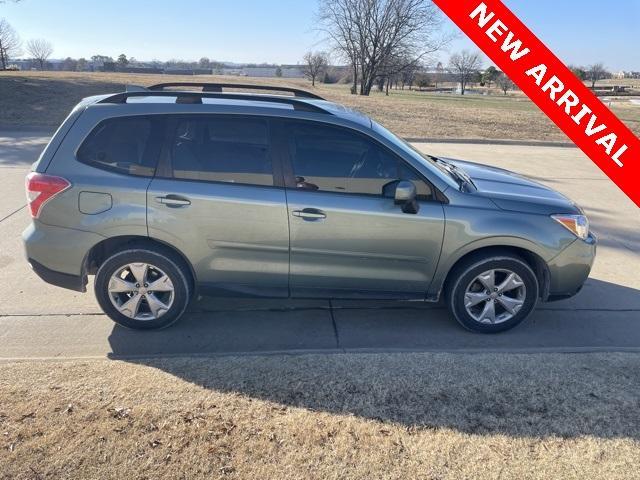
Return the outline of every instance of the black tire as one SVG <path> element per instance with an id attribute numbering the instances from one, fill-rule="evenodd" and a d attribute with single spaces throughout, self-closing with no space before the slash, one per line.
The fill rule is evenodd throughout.
<path id="1" fill-rule="evenodd" d="M 190 273 L 183 263 L 168 251 L 151 247 L 134 247 L 115 253 L 104 261 L 98 270 L 96 275 L 94 289 L 97 300 L 103 310 L 114 322 L 127 328 L 145 330 L 166 328 L 179 320 L 184 313 L 191 299 Z M 141 320 L 129 317 L 118 310 L 111 300 L 108 288 L 112 275 L 127 265 L 136 263 L 145 263 L 157 268 L 169 277 L 173 286 L 173 300 L 169 309 L 157 318 Z"/>
<path id="2" fill-rule="evenodd" d="M 533 311 L 537 304 L 539 296 L 539 283 L 535 274 L 529 265 L 519 257 L 510 254 L 500 255 L 493 254 L 486 256 L 477 256 L 470 258 L 459 265 L 451 272 L 446 293 L 446 300 L 447 306 L 454 318 L 465 328 L 471 331 L 481 333 L 498 333 L 511 329 L 524 321 Z M 511 318 L 501 323 L 489 324 L 480 322 L 470 315 L 465 306 L 465 296 L 469 285 L 480 275 L 491 270 L 505 270 L 515 273 L 521 278 L 526 290 L 524 294 L 524 303 L 518 312 Z"/>

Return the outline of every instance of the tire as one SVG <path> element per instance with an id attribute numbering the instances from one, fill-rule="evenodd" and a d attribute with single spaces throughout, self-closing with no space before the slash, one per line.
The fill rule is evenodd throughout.
<path id="1" fill-rule="evenodd" d="M 451 273 L 446 295 L 447 306 L 454 318 L 465 328 L 471 331 L 481 333 L 498 333 L 511 329 L 525 320 L 536 307 L 539 296 L 539 283 L 535 274 L 529 265 L 519 257 L 512 255 L 494 255 L 471 258 L 455 268 Z M 492 271 L 495 287 L 488 295 L 491 278 Z"/>
<path id="2" fill-rule="evenodd" d="M 187 268 L 169 252 L 151 247 L 139 247 L 120 251 L 114 254 L 102 263 L 96 274 L 94 289 L 97 300 L 104 312 L 116 323 L 127 328 L 145 330 L 166 328 L 179 320 L 185 311 L 191 299 L 191 288 L 188 280 L 190 274 Z M 157 290 L 153 291 L 154 284 Z"/>

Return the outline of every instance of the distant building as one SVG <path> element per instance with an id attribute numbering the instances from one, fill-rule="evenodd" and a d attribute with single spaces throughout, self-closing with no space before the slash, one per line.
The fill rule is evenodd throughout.
<path id="1" fill-rule="evenodd" d="M 615 79 L 640 79 L 640 72 L 632 71 L 620 71 L 615 73 L 611 76 Z"/>

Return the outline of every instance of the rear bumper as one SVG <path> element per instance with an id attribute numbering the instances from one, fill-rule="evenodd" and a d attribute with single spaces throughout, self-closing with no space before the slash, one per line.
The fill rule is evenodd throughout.
<path id="1" fill-rule="evenodd" d="M 597 248 L 597 238 L 591 233 L 589 237 L 586 241 L 578 239 L 548 263 L 549 279 L 550 279 L 548 297 L 547 301 L 552 301 L 559 300 L 571 297 L 575 295 L 581 290 L 591 271 L 595 259 Z"/>
<path id="2" fill-rule="evenodd" d="M 85 259 L 91 248 L 102 240 L 102 236 L 88 232 L 43 224 L 43 223 L 35 219 L 25 230 L 22 235 L 27 260 L 36 274 L 46 282 L 61 287 L 82 292 L 86 291 Z"/>
<path id="3" fill-rule="evenodd" d="M 33 270 L 41 279 L 50 284 L 67 289 L 74 290 L 80 292 L 86 292 L 87 277 L 86 276 L 67 274 L 51 270 L 33 259 L 28 259 L 28 261 Z"/>

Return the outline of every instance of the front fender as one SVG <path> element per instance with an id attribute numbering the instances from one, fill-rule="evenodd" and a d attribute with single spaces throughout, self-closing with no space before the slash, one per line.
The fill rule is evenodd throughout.
<path id="1" fill-rule="evenodd" d="M 438 298 L 449 273 L 456 263 L 466 256 L 481 249 L 506 247 L 520 249 L 533 254 L 547 264 L 575 241 L 575 236 L 547 216 L 503 211 L 490 209 L 445 206 L 445 233 L 441 258 L 427 293 L 427 299 L 434 300 Z"/>

